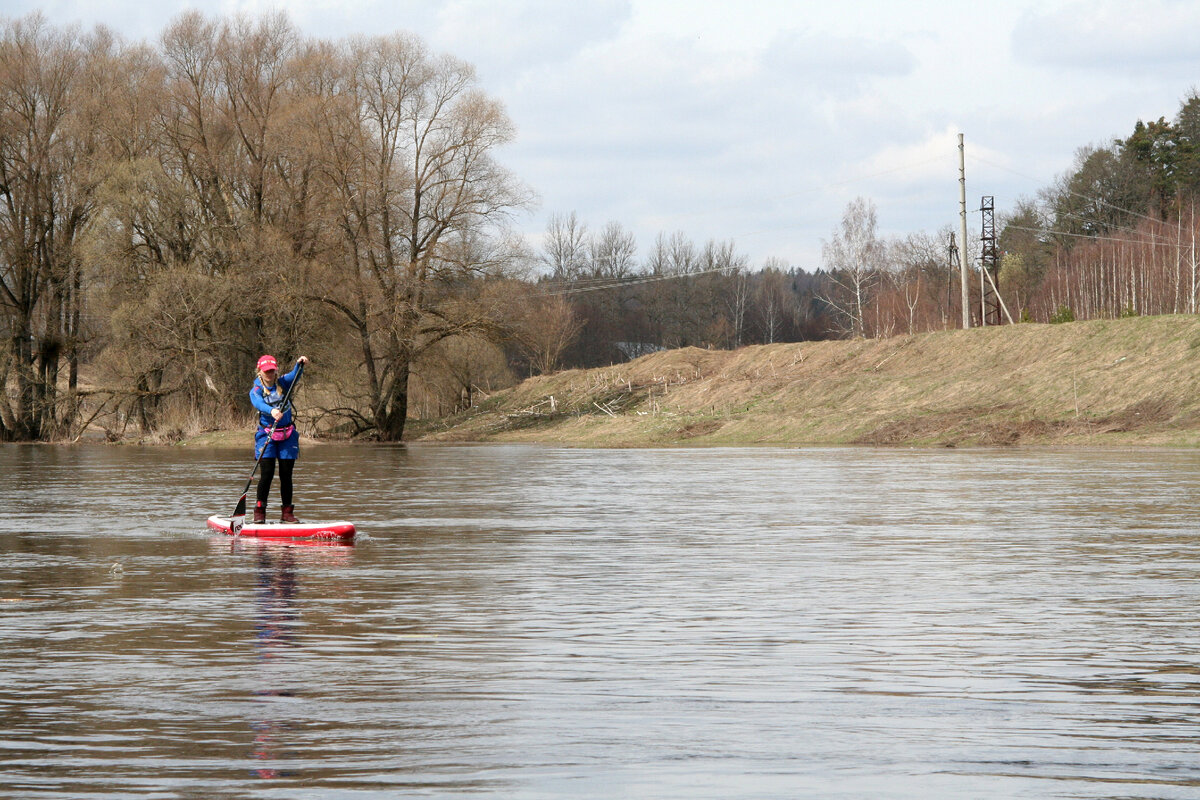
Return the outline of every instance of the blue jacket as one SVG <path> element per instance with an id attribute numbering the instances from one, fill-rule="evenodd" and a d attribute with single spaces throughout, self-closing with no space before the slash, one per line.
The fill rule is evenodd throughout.
<path id="1" fill-rule="evenodd" d="M 250 393 L 251 404 L 260 412 L 259 429 L 269 429 L 274 420 L 270 412 L 281 403 L 284 396 L 294 381 L 297 374 L 297 366 L 288 373 L 277 377 L 276 384 L 272 390 L 263 386 L 260 378 L 256 378 Z M 292 423 L 292 411 L 289 405 L 277 425 L 277 429 L 285 428 Z"/>

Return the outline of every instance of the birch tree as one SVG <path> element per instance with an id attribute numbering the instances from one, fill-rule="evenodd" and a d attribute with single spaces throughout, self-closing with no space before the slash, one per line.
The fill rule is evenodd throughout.
<path id="1" fill-rule="evenodd" d="M 823 244 L 823 259 L 837 290 L 830 293 L 826 300 L 838 310 L 845 322 L 845 331 L 854 338 L 863 338 L 866 334 L 866 312 L 878 282 L 883 263 L 884 248 L 876 233 L 877 215 L 874 203 L 860 196 L 847 205 L 839 227 L 831 239 Z"/>

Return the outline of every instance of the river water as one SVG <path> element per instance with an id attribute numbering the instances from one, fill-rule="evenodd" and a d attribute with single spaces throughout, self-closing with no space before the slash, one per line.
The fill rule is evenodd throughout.
<path id="1" fill-rule="evenodd" d="M 297 467 L 299 517 L 354 519 L 363 535 L 350 547 L 266 545 L 205 532 L 205 516 L 230 509 L 250 470 L 246 453 L 178 448 L 3 446 L 0 454 L 0 796 L 16 798 L 297 798 L 494 797 L 513 798 L 1194 798 L 1200 796 L 1200 564 L 1195 510 L 1200 500 L 1200 453 L 1176 451 L 789 449 L 586 450 L 527 446 L 310 447 Z"/>

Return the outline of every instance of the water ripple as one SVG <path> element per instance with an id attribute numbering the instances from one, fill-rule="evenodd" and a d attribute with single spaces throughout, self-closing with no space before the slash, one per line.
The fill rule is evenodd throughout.
<path id="1" fill-rule="evenodd" d="M 1196 797 L 1200 780 L 1194 733 L 1200 723 L 1200 641 L 1191 618 L 1200 596 L 1191 502 L 1200 487 L 1200 456 L 1189 452 L 979 451 L 788 449 L 593 451 L 535 447 L 310 448 L 298 466 L 299 507 L 309 518 L 352 517 L 365 533 L 353 547 L 288 547 L 207 534 L 202 519 L 228 507 L 246 472 L 245 454 L 160 448 L 0 448 L 0 763 L 6 791 L 23 798 L 221 798 L 454 796 L 723 798 Z"/>

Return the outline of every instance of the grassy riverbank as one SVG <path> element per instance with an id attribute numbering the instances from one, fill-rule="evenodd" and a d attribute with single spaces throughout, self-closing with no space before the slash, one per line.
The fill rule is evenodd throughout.
<path id="1" fill-rule="evenodd" d="M 950 331 L 878 340 L 818 342 L 747 347 L 735 352 L 691 349 L 662 352 L 613 367 L 536 377 L 494 395 L 467 414 L 419 427 L 418 439 L 429 441 L 555 442 L 592 446 L 653 446 L 686 444 L 788 444 L 989 445 L 1042 444 L 1200 446 L 1200 318 L 1169 316 Z"/>

